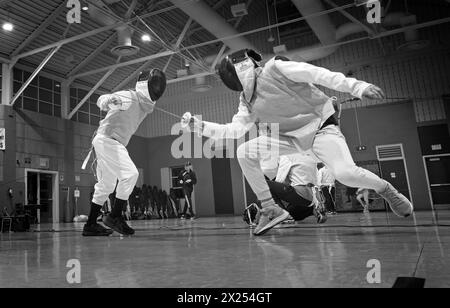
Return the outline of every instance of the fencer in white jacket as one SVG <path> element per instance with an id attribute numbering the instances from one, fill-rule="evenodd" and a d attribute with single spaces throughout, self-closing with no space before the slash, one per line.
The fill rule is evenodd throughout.
<path id="1" fill-rule="evenodd" d="M 271 192 L 278 205 L 283 204 L 280 200 L 284 202 L 284 207 L 295 221 L 301 221 L 312 215 L 316 216 L 317 222 L 321 224 L 327 221 L 326 213 L 324 209 L 317 198 L 318 190 L 318 176 L 317 161 L 310 155 L 298 153 L 296 154 L 281 156 L 279 160 L 279 166 L 275 182 L 267 181 Z"/>
<path id="2" fill-rule="evenodd" d="M 383 196 L 397 215 L 404 217 L 411 215 L 413 211 L 412 204 L 391 185 L 374 174 L 355 165 L 349 149 L 334 117 L 335 111 L 331 99 L 314 85 L 320 85 L 335 90 L 348 93 L 358 98 L 383 99 L 385 95 L 381 89 L 371 84 L 319 67 L 307 63 L 295 62 L 283 57 L 274 57 L 261 67 L 262 56 L 251 50 L 242 50 L 224 58 L 220 65 L 219 73 L 222 80 L 228 88 L 241 92 L 238 112 L 230 124 L 220 124 L 203 121 L 187 113 L 183 120 L 185 125 L 209 138 L 217 139 L 240 138 L 256 123 L 279 124 L 279 136 L 269 135 L 261 136 L 241 145 L 237 150 L 238 159 L 243 172 L 254 192 L 262 203 L 263 213 L 258 226 L 254 232 L 255 236 L 263 234 L 288 217 L 288 213 L 279 208 L 274 202 L 260 166 L 260 160 L 270 160 L 266 156 L 277 155 L 288 155 L 306 151 L 310 151 L 329 168 L 337 180 L 348 186 L 355 187 L 363 187 L 375 190 Z"/>
<path id="3" fill-rule="evenodd" d="M 154 69 L 150 72 L 141 73 L 135 90 L 123 91 L 101 96 L 98 100 L 97 104 L 100 109 L 107 112 L 105 119 L 101 121 L 100 125 L 92 142 L 97 164 L 96 173 L 97 181 L 91 205 L 91 210 L 88 221 L 83 230 L 83 236 L 109 236 L 113 230 L 123 235 L 134 235 L 134 230 L 128 226 L 122 216 L 122 212 L 126 210 L 128 199 L 134 188 L 139 176 L 138 170 L 130 157 L 126 148 L 131 138 L 147 115 L 153 112 L 156 101 L 163 95 L 166 87 L 166 77 L 162 71 Z M 103 223 L 112 230 L 105 228 L 96 222 L 102 206 L 114 190 L 116 191 L 115 200 L 111 213 L 103 219 Z"/>

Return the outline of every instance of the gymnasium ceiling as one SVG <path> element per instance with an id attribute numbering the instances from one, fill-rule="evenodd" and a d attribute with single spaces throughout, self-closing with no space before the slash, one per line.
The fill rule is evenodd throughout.
<path id="1" fill-rule="evenodd" d="M 136 0 L 136 5 L 130 13 L 131 27 L 134 31 L 131 42 L 140 49 L 138 54 L 119 59 L 110 50 L 117 45 L 117 30 L 111 29 L 63 45 L 44 67 L 43 71 L 62 78 L 75 77 L 76 82 L 90 87 L 96 84 L 107 71 L 101 69 L 109 66 L 160 53 L 171 48 L 176 52 L 174 56 L 165 56 L 119 68 L 110 75 L 100 87 L 100 91 L 109 91 L 128 86 L 144 65 L 166 69 L 169 79 L 177 79 L 177 70 L 184 68 L 186 63 L 197 63 L 206 68 L 205 57 L 218 54 L 223 44 L 219 41 L 186 50 L 175 49 L 175 44 L 190 18 L 187 14 L 168 0 Z M 9 61 L 16 56 L 62 40 L 64 36 L 70 38 L 105 26 L 105 24 L 94 18 L 87 12 L 83 10 L 81 23 L 68 26 L 66 19 L 66 0 L 0 0 L 0 21 L 10 20 L 15 26 L 12 32 L 0 31 L 0 60 Z M 289 21 L 303 17 L 290 0 L 186 0 L 185 1 L 203 1 L 225 21 L 231 25 L 237 25 L 237 32 L 244 32 L 280 22 Z M 297 36 L 310 34 L 311 40 L 308 44 L 320 42 L 305 19 L 282 27 L 254 33 L 244 37 L 261 50 L 269 53 L 272 46 L 291 40 Z M 382 4 L 389 6 L 390 11 L 406 10 L 418 14 L 418 23 L 442 19 L 450 16 L 450 5 L 448 0 L 385 0 Z M 210 32 L 194 21 L 189 27 L 179 47 L 183 48 L 218 39 Z M 116 23 L 127 20 L 125 16 L 134 0 L 104 0 L 103 4 L 107 5 L 109 17 L 115 18 Z M 34 68 L 42 62 L 51 50 L 50 49 L 19 59 L 19 63 Z M 238 3 L 251 3 L 248 7 L 249 14 L 240 20 L 232 15 L 231 6 Z M 328 15 L 332 22 L 336 27 L 349 21 L 349 17 L 336 10 Z M 363 7 L 348 7 L 345 11 L 355 19 L 363 20 L 366 13 Z M 355 0 L 333 0 L 336 6 L 352 4 Z M 333 7 L 329 0 L 314 0 L 320 2 L 327 11 Z M 153 41 L 144 43 L 141 39 L 143 33 L 149 33 Z M 88 0 L 89 4 L 101 8 L 96 0 Z M 82 74 L 99 69 L 97 73 L 86 75 Z M 275 40 L 269 43 L 267 39 L 272 36 Z"/>

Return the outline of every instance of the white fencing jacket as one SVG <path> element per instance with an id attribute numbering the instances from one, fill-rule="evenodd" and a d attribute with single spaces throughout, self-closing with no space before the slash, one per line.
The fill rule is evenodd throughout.
<path id="1" fill-rule="evenodd" d="M 204 121 L 204 136 L 214 139 L 238 139 L 244 136 L 249 129 L 257 122 L 270 124 L 275 123 L 279 124 L 280 135 L 293 137 L 297 139 L 296 146 L 305 151 L 311 148 L 316 134 L 325 121 L 335 113 L 331 99 L 313 84 L 321 85 L 339 91 L 349 93 L 361 99 L 364 92 L 371 84 L 352 78 L 348 78 L 341 73 L 332 72 L 326 69 L 306 63 L 300 62 L 278 60 L 274 57 L 262 68 L 257 68 L 257 83 L 254 97 L 250 103 L 246 102 L 241 94 L 238 112 L 233 118 L 231 123 L 223 125 Z"/>
<path id="2" fill-rule="evenodd" d="M 314 159 L 306 155 L 298 154 L 294 154 L 292 155 L 286 155 L 280 157 L 279 166 L 278 172 L 275 181 L 281 183 L 289 182 L 290 186 L 305 186 L 311 184 L 318 185 L 318 175 L 317 164 Z"/>
<path id="3" fill-rule="evenodd" d="M 116 140 L 125 146 L 127 146 L 131 138 L 135 133 L 146 116 L 154 111 L 155 103 L 133 90 L 128 91 L 122 91 L 111 94 L 101 96 L 98 100 L 97 104 L 100 109 L 108 112 L 104 120 L 101 121 L 97 133 Z"/>
<path id="4" fill-rule="evenodd" d="M 320 169 L 318 173 L 319 177 L 319 185 L 324 186 L 335 186 L 336 179 L 327 167 L 324 167 Z"/>

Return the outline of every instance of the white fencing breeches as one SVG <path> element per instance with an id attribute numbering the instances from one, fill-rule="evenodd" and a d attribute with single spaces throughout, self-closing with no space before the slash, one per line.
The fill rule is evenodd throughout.
<path id="1" fill-rule="evenodd" d="M 360 187 L 374 190 L 378 192 L 383 191 L 386 186 L 386 182 L 376 175 L 367 170 L 356 166 L 354 162 L 344 136 L 342 134 L 339 128 L 335 126 L 328 126 L 318 132 L 313 143 L 312 152 L 317 158 L 317 159 L 325 164 L 337 180 L 343 184 L 350 187 Z M 294 138 L 282 136 L 276 138 L 265 136 L 261 136 L 241 145 L 237 150 L 237 154 L 240 166 L 246 178 L 259 200 L 268 200 L 272 198 L 271 194 L 260 165 L 260 160 L 267 160 L 274 152 L 281 156 L 285 155 L 296 154 L 300 150 L 296 147 Z"/>
<path id="2" fill-rule="evenodd" d="M 99 205 L 103 205 L 106 201 L 111 193 L 116 189 L 116 198 L 122 200 L 128 200 L 137 182 L 139 176 L 139 172 L 131 159 L 125 146 L 113 139 L 98 134 L 93 141 L 93 145 L 95 150 L 97 161 L 97 178 L 98 182 L 95 186 L 95 190 L 92 202 Z"/>

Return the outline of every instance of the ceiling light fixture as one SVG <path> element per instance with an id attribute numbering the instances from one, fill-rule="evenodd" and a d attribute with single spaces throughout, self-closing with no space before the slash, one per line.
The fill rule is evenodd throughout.
<path id="1" fill-rule="evenodd" d="M 10 12 L 11 11 L 7 10 L 7 18 L 5 22 L 3 23 L 2 27 L 4 31 L 9 31 L 7 32 L 13 31 L 14 27 L 14 26 L 11 20 L 10 16 Z"/>
<path id="2" fill-rule="evenodd" d="M 142 39 L 143 42 L 151 42 L 151 40 L 152 40 L 150 35 L 148 34 L 143 34 L 141 39 Z"/>
<path id="3" fill-rule="evenodd" d="M 10 22 L 5 22 L 2 27 L 3 29 L 3 30 L 11 32 L 9 31 L 13 31 L 14 27 L 14 25 Z"/>
<path id="4" fill-rule="evenodd" d="M 82 1 L 82 10 L 84 11 L 88 11 L 89 9 L 89 3 L 86 1 Z"/>

